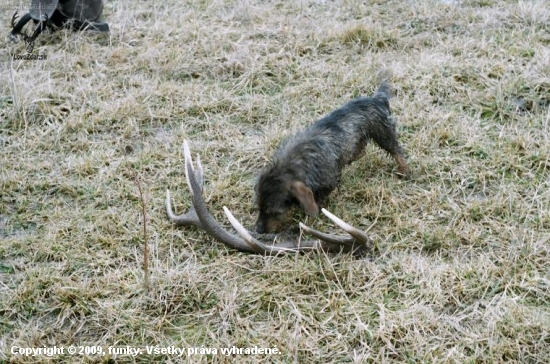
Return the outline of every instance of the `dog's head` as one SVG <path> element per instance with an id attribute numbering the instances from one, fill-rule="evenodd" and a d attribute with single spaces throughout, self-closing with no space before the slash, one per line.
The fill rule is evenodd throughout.
<path id="1" fill-rule="evenodd" d="M 318 213 L 319 208 L 314 198 L 314 194 L 310 188 L 306 186 L 304 182 L 298 179 L 290 173 L 281 173 L 276 168 L 272 168 L 265 171 L 260 175 L 255 186 L 256 200 L 259 210 L 259 215 L 255 226 L 257 233 L 277 232 L 283 229 L 288 219 L 288 214 L 292 207 L 297 205 L 301 205 L 307 213 L 313 215 Z"/>

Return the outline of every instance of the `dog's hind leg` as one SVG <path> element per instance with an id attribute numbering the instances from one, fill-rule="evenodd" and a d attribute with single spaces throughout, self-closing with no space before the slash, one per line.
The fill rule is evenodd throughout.
<path id="1" fill-rule="evenodd" d="M 408 177 L 410 171 L 406 160 L 404 154 L 402 147 L 400 146 L 396 136 L 395 130 L 395 126 L 392 124 L 388 124 L 384 123 L 384 126 L 378 131 L 383 131 L 380 133 L 375 133 L 371 135 L 372 139 L 383 149 L 389 153 L 394 159 L 398 166 L 398 175 L 401 177 Z"/>

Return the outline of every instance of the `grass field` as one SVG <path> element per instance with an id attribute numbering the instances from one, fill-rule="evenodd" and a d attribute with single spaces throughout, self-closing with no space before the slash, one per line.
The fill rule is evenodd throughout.
<path id="1" fill-rule="evenodd" d="M 48 56 L 42 61 L 13 60 L 13 55 L 25 53 L 25 42 L 13 43 L 3 36 L 0 63 L 0 362 L 96 362 L 307 363 L 548 363 L 550 356 L 550 6 L 547 1 L 447 0 L 331 1 L 151 1 L 107 1 L 103 18 L 112 26 L 110 35 L 63 31 L 42 34 L 33 52 Z M 267 257 L 234 252 L 195 228 L 177 228 L 168 221 L 164 207 L 165 189 L 170 188 L 178 214 L 190 208 L 183 170 L 182 141 L 188 138 L 192 151 L 201 155 L 205 171 L 205 200 L 216 218 L 229 226 L 221 208 L 226 204 L 249 229 L 257 218 L 252 197 L 255 177 L 283 138 L 359 95 L 370 95 L 376 88 L 376 74 L 382 67 L 391 71 L 397 95 L 391 103 L 412 172 L 410 180 L 396 179 L 394 161 L 373 144 L 368 146 L 364 156 L 345 169 L 340 187 L 330 196 L 327 209 L 371 234 L 374 246 L 368 257 L 317 253 Z M 107 355 L 12 356 L 12 347 L 51 347 L 55 346 L 143 347 L 149 346 L 195 348 L 277 348 L 278 354 L 250 355 L 194 354 L 180 358 L 173 354 Z M 151 289 L 144 288 L 142 214 L 136 176 L 140 180 L 146 206 Z M 325 218 L 296 213 L 296 219 L 323 231 L 338 232 Z M 0 12 L 2 34 L 9 34 L 12 9 Z"/>

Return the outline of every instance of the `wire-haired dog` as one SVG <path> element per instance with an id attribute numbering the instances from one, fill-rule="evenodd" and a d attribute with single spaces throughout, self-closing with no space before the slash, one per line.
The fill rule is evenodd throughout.
<path id="1" fill-rule="evenodd" d="M 374 96 L 357 98 L 329 114 L 295 135 L 284 140 L 273 156 L 272 160 L 259 176 L 255 188 L 259 212 L 256 228 L 258 233 L 273 232 L 283 229 L 287 214 L 293 206 L 301 205 L 308 214 L 316 214 L 319 210 L 318 203 L 328 196 L 338 185 L 343 167 L 358 158 L 369 140 L 373 139 L 380 147 L 390 153 L 397 163 L 399 176 L 408 176 L 409 170 L 402 149 L 397 140 L 394 120 L 391 116 L 389 102 L 391 89 L 387 82 L 382 82 Z"/>

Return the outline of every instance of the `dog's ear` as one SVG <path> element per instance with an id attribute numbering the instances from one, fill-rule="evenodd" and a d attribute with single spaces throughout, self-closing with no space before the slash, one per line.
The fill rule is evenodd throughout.
<path id="1" fill-rule="evenodd" d="M 293 181 L 290 186 L 290 190 L 293 196 L 297 199 L 308 214 L 312 215 L 316 215 L 319 211 L 318 205 L 315 201 L 314 196 L 312 190 L 308 187 L 301 181 Z"/>

